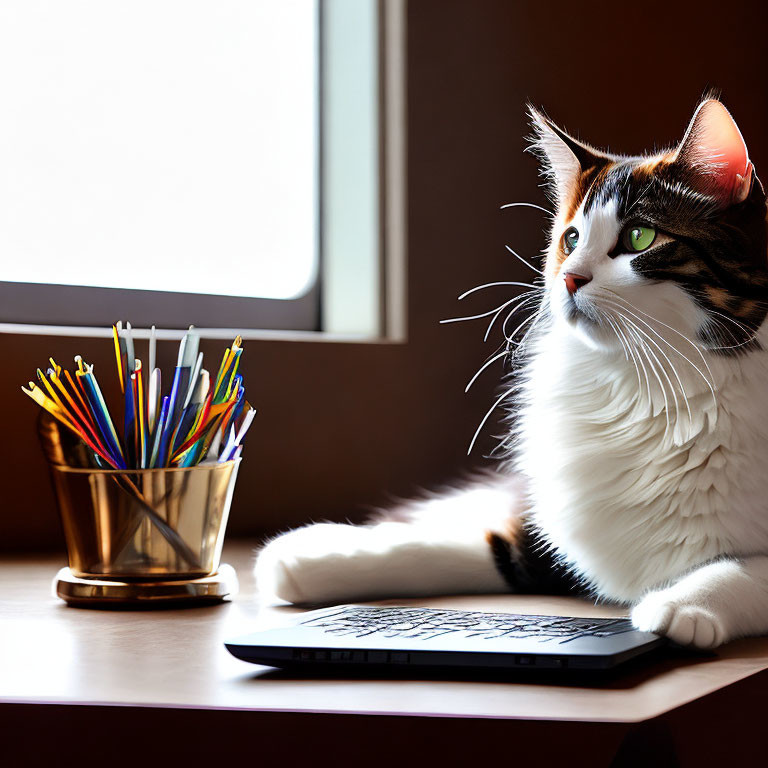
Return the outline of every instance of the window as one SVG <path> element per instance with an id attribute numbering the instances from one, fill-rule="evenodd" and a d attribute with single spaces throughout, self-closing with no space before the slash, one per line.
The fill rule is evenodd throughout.
<path id="1" fill-rule="evenodd" d="M 87 326 L 108 324 L 121 317 L 139 325 L 327 330 L 374 335 L 380 331 L 380 221 L 379 8 L 376 0 L 141 0 L 126 4 L 111 0 L 8 0 L 0 10 L 0 103 L 9 118 L 0 123 L 0 322 Z"/>

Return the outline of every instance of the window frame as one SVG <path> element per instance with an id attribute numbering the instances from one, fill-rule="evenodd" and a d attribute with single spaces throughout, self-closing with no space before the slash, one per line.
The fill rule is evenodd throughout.
<path id="1" fill-rule="evenodd" d="M 335 30 L 326 21 L 331 14 L 342 12 L 348 0 L 318 0 L 316 7 L 318 44 L 317 93 L 318 171 L 315 175 L 319 205 L 316 234 L 319 273 L 312 287 L 302 296 L 288 300 L 96 287 L 7 282 L 0 280 L 0 332 L 50 335 L 101 336 L 114 318 L 128 318 L 136 328 L 155 325 L 169 330 L 172 339 L 192 320 L 204 338 L 219 338 L 235 329 L 247 338 L 271 337 L 273 333 L 299 332 L 303 338 L 339 340 L 346 337 L 362 340 L 405 338 L 404 198 L 404 7 L 402 1 L 370 0 L 375 18 L 375 77 L 372 96 L 376 110 L 373 143 L 375 175 L 371 204 L 376 206 L 373 231 L 366 234 L 366 247 L 341 253 L 328 235 L 343 228 L 343 218 L 333 212 L 345 210 L 345 199 L 334 199 L 334 205 L 325 204 L 329 147 L 345 137 L 330 136 L 323 94 L 335 85 L 325 80 L 329 50 L 340 42 L 327 36 Z M 354 306 L 344 298 L 349 273 L 362 273 L 363 283 L 356 288 L 366 299 Z M 337 38 L 343 33 L 343 25 L 335 25 Z"/>
<path id="2" fill-rule="evenodd" d="M 163 329 L 163 338 L 178 339 L 184 334 L 183 308 L 193 302 L 209 317 L 221 317 L 217 323 L 195 323 L 202 338 L 221 339 L 240 332 L 244 339 L 289 339 L 307 341 L 405 342 L 406 338 L 406 111 L 405 0 L 373 0 L 376 9 L 378 114 L 376 143 L 378 175 L 376 250 L 363 254 L 375 267 L 366 271 L 367 284 L 354 286 L 376 302 L 373 318 L 344 313 L 343 293 L 345 272 L 354 267 L 360 253 L 347 250 L 346 259 L 336 258 L 329 269 L 328 244 L 321 235 L 326 229 L 323 223 L 318 230 L 319 274 L 315 284 L 304 296 L 291 300 L 217 296 L 125 289 L 0 282 L 0 332 L 27 335 L 102 337 L 111 333 L 103 318 L 126 317 L 134 325 L 139 339 L 151 323 Z M 321 95 L 318 122 L 321 170 L 326 145 Z M 78 323 L 61 322 L 58 310 L 61 304 L 76 308 Z M 319 44 L 318 79 L 322 77 L 324 43 Z M 330 214 L 320 195 L 319 223 Z M 263 319 L 256 328 L 249 319 L 257 312 Z M 223 298 L 231 309 L 222 317 L 220 311 Z M 33 305 L 49 308 L 46 315 L 32 309 Z M 335 301 L 339 308 L 331 315 L 328 301 Z M 321 13 L 318 34 L 326 34 Z M 346 0 L 322 0 L 341 4 Z M 316 175 L 322 185 L 322 171 Z"/>

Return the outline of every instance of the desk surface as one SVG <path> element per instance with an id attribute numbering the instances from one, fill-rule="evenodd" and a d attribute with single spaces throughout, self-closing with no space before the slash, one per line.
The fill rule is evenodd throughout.
<path id="1" fill-rule="evenodd" d="M 0 560 L 0 650 L 0 702 L 139 705 L 268 711 L 387 714 L 631 723 L 658 716 L 768 668 L 768 638 L 733 642 L 713 656 L 660 661 L 594 686 L 432 679 L 304 679 L 236 660 L 223 647 L 224 640 L 248 632 L 287 608 L 258 608 L 251 571 L 253 547 L 238 542 L 225 548 L 224 560 L 236 566 L 242 591 L 230 604 L 170 611 L 103 611 L 69 608 L 51 594 L 51 579 L 63 563 L 60 558 L 7 558 Z M 618 609 L 567 598 L 497 595 L 398 600 L 391 603 L 527 613 L 602 616 L 621 615 Z"/>

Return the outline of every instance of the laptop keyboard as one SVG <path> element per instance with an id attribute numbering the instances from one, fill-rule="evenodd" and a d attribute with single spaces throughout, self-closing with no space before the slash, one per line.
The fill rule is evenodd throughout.
<path id="1" fill-rule="evenodd" d="M 629 618 L 586 618 L 543 616 L 405 607 L 348 606 L 330 610 L 326 613 L 303 621 L 302 625 L 319 628 L 330 634 L 357 637 L 367 637 L 378 634 L 389 638 L 428 639 L 459 632 L 463 637 L 488 639 L 505 638 L 535 638 L 542 642 L 555 641 L 562 644 L 584 637 L 608 637 L 634 630 Z"/>

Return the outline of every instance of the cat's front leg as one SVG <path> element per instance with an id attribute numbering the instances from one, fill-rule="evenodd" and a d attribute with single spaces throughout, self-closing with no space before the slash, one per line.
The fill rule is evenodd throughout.
<path id="1" fill-rule="evenodd" d="M 515 484 L 505 480 L 465 489 L 426 500 L 404 504 L 391 510 L 380 521 L 356 526 L 330 523 L 309 525 L 282 535 L 268 543 L 259 554 L 255 570 L 259 590 L 263 600 L 277 598 L 295 603 L 322 603 L 386 597 L 509 591 L 509 585 L 500 571 L 488 536 L 489 532 L 505 531 L 512 536 L 520 525 L 519 512 L 522 496 Z"/>
<path id="2" fill-rule="evenodd" d="M 724 559 L 709 563 L 694 570 L 669 587 L 648 594 L 632 609 L 632 621 L 638 629 L 665 635 L 677 643 L 703 648 L 714 648 L 737 637 L 768 634 L 768 556 L 752 556 L 741 559 Z"/>
<path id="3" fill-rule="evenodd" d="M 285 534 L 272 541 L 261 552 L 256 563 L 256 578 L 262 599 L 269 600 L 274 597 L 294 603 L 307 604 L 402 596 L 507 591 L 509 587 L 495 565 L 490 547 L 481 528 L 471 534 L 466 531 L 397 522 L 383 522 L 375 525 L 313 524 Z"/>

